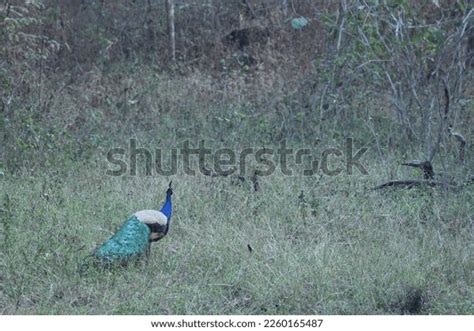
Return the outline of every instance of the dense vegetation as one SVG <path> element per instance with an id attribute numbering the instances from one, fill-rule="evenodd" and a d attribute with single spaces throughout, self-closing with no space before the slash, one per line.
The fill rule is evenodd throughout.
<path id="1" fill-rule="evenodd" d="M 169 16 L 171 2 L 166 1 L 4 1 L 0 5 L 0 78 L 1 140 L 0 151 L 0 313 L 14 314 L 473 314 L 473 176 L 472 172 L 474 12 L 470 1 L 316 1 L 310 0 L 174 1 L 175 50 L 170 49 Z M 289 149 L 305 148 L 319 157 L 330 147 L 346 152 L 346 138 L 352 138 L 354 150 L 369 148 L 361 159 L 368 175 L 356 169 L 332 176 L 322 169 L 310 177 L 302 174 L 309 161 L 288 160 L 294 174 L 286 175 L 279 169 L 263 177 L 260 163 L 249 157 L 245 173 L 224 176 L 215 171 L 211 157 L 205 163 L 212 171 L 186 175 L 181 163 L 176 175 L 146 174 L 141 157 L 137 175 L 107 176 L 112 166 L 106 159 L 111 148 L 129 148 L 131 138 L 148 150 L 162 149 L 164 156 L 188 142 L 195 147 L 202 139 L 213 151 L 226 147 L 239 154 L 244 148 L 278 148 L 284 142 Z M 170 178 L 175 188 L 173 224 L 167 237 L 153 245 L 151 259 L 122 268 L 102 269 L 87 265 L 90 253 L 113 233 L 130 214 L 141 209 L 160 208 Z M 422 169 L 408 168 L 400 164 L 415 159 L 428 162 L 434 167 L 434 178 L 423 178 Z M 394 185 L 372 190 L 384 182 L 412 179 L 417 185 Z M 342 165 L 333 156 L 330 169 Z M 198 170 L 196 157 L 191 164 Z"/>

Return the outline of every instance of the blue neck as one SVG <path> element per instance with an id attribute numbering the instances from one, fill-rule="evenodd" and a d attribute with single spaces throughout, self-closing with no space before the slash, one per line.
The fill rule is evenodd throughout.
<path id="1" fill-rule="evenodd" d="M 167 193 L 166 200 L 163 206 L 160 211 L 168 218 L 168 222 L 171 218 L 172 214 L 172 207 L 171 194 L 169 193 Z"/>

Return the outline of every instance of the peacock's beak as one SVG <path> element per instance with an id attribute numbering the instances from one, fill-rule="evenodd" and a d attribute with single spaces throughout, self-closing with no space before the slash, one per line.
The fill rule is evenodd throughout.
<path id="1" fill-rule="evenodd" d="M 150 242 L 154 242 L 159 240 L 164 237 L 162 233 L 152 232 L 150 235 L 149 240 Z"/>
<path id="2" fill-rule="evenodd" d="M 160 234 L 157 232 L 153 232 L 151 233 L 150 234 L 150 241 L 156 241 L 160 239 Z"/>

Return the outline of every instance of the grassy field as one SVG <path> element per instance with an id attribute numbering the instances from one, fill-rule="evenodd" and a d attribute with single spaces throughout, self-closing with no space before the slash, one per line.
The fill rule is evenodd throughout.
<path id="1" fill-rule="evenodd" d="M 0 8 L 0 244 L 0 314 L 474 314 L 474 189 L 474 56 L 474 31 L 472 1 L 219 1 L 161 1 L 36 1 L 4 1 Z M 170 179 L 173 183 L 174 211 L 170 230 L 164 239 L 152 245 L 151 257 L 113 268 L 94 267 L 92 255 L 135 211 L 161 208 Z M 187 141 L 194 150 L 202 140 L 216 159 L 204 161 L 213 171 L 188 175 L 183 160 L 172 175 L 144 174 L 144 151 L 137 162 L 139 172 L 133 176 L 131 160 L 120 176 L 111 176 L 110 151 L 124 148 L 123 160 L 130 160 L 132 140 L 156 156 L 159 148 L 167 160 L 173 150 L 181 154 Z M 284 142 L 292 151 L 292 175 L 285 175 L 279 164 L 271 175 L 255 174 L 267 164 L 258 160 L 262 148 L 280 149 Z M 237 154 L 236 162 L 248 148 L 255 148 L 244 161 L 245 174 L 223 176 L 212 166 L 223 147 Z M 347 158 L 363 148 L 368 149 L 360 160 L 368 173 L 347 171 Z M 390 180 L 422 180 L 426 183 L 409 189 L 374 187 Z M 296 161 L 303 148 L 320 161 L 317 174 L 302 176 L 311 160 Z M 342 174 L 330 175 L 323 165 L 330 150 L 329 169 L 343 166 Z M 426 171 L 401 164 L 418 159 Z M 191 166 L 197 171 L 198 156 L 193 155 Z"/>
<path id="2" fill-rule="evenodd" d="M 106 177 L 104 161 L 73 163 L 65 173 L 43 170 L 2 177 L 2 240 L 0 282 L 0 312 L 4 314 L 402 314 L 474 314 L 473 303 L 472 215 L 473 191 L 468 187 L 459 192 L 445 192 L 431 188 L 374 192 L 369 189 L 383 180 L 381 166 L 374 161 L 368 161 L 369 175 L 316 176 L 312 177 L 274 175 L 259 178 L 259 191 L 255 192 L 248 180 L 238 185 L 229 178 L 173 175 L 175 209 L 170 232 L 166 238 L 154 244 L 150 261 L 110 270 L 84 266 L 88 255 L 114 232 L 130 214 L 137 210 L 161 207 L 168 178 L 135 176 Z"/>

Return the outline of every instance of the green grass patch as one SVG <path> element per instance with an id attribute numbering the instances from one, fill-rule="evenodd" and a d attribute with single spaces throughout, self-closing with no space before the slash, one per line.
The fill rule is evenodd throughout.
<path id="1" fill-rule="evenodd" d="M 90 253 L 113 233 L 129 215 L 140 209 L 161 207 L 168 180 L 157 177 L 108 177 L 97 162 L 80 166 L 66 176 L 56 176 L 49 172 L 3 177 L 1 181 L 3 195 L 0 264 L 0 309 L 3 314 L 393 314 L 407 313 L 428 314 L 473 314 L 472 205 L 472 189 L 448 194 L 430 188 L 401 191 L 373 192 L 368 189 L 383 178 L 350 176 L 310 178 L 275 175 L 260 178 L 260 190 L 256 193 L 248 182 L 236 186 L 229 178 L 192 177 L 179 175 L 173 177 L 175 210 L 170 232 L 166 238 L 153 245 L 151 259 L 122 268 L 102 269 L 93 267 L 81 268 Z M 305 199 L 297 198 L 303 190 Z"/>

